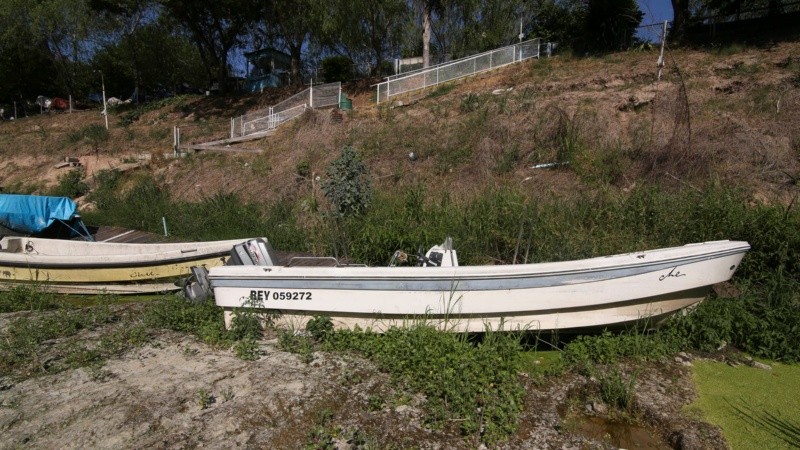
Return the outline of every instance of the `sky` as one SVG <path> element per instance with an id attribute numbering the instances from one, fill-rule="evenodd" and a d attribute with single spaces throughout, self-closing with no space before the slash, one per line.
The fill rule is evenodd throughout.
<path id="1" fill-rule="evenodd" d="M 638 4 L 644 15 L 641 25 L 662 24 L 664 20 L 672 21 L 673 17 L 673 13 L 670 0 L 637 0 Z M 661 27 L 657 26 L 641 28 L 637 35 L 643 39 L 648 39 L 655 42 L 660 42 Z"/>

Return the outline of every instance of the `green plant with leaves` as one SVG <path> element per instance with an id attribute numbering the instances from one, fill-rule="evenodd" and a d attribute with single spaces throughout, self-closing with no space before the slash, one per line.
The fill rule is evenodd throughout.
<path id="1" fill-rule="evenodd" d="M 90 144 L 96 155 L 99 152 L 100 146 L 105 143 L 109 140 L 109 133 L 107 129 L 102 125 L 96 124 L 92 124 L 85 129 L 83 133 L 85 138 Z"/>
<path id="2" fill-rule="evenodd" d="M 315 316 L 306 323 L 306 330 L 315 341 L 321 341 L 327 338 L 333 331 L 333 323 L 330 317 L 326 316 Z"/>
<path id="3" fill-rule="evenodd" d="M 144 321 L 150 328 L 163 328 L 193 334 L 206 343 L 213 346 L 222 346 L 226 347 L 234 341 L 224 328 L 223 311 L 212 302 L 190 303 L 177 296 L 166 296 L 149 305 L 144 314 Z"/>
<path id="4" fill-rule="evenodd" d="M 334 160 L 326 171 L 327 179 L 321 184 L 321 189 L 332 205 L 335 213 L 343 217 L 363 214 L 369 206 L 372 198 L 372 189 L 367 168 L 354 149 L 347 145 L 342 150 L 340 157 Z"/>
<path id="5" fill-rule="evenodd" d="M 313 362 L 313 344 L 310 337 L 296 332 L 294 330 L 280 329 L 278 331 L 278 346 L 283 350 L 288 352 L 297 354 L 300 357 L 301 361 L 307 364 Z"/>
<path id="6" fill-rule="evenodd" d="M 215 398 L 209 391 L 204 388 L 202 388 L 197 391 L 197 402 L 201 409 L 207 409 L 211 404 L 215 403 Z"/>
<path id="7" fill-rule="evenodd" d="M 637 374 L 633 373 L 626 378 L 619 368 L 616 367 L 601 374 L 598 378 L 600 396 L 604 403 L 612 407 L 622 411 L 630 411 L 633 405 L 636 384 Z"/>
<path id="8" fill-rule="evenodd" d="M 326 341 L 328 348 L 341 351 L 356 351 L 375 361 L 383 370 L 387 370 L 410 389 L 422 392 L 427 400 L 427 419 L 433 426 L 440 427 L 449 422 L 458 422 L 464 436 L 478 436 L 481 441 L 491 444 L 503 439 L 516 429 L 518 416 L 522 409 L 524 390 L 518 377 L 520 347 L 518 334 L 507 332 L 487 331 L 480 339 L 472 340 L 465 334 L 441 332 L 421 321 L 408 328 L 392 328 L 382 335 L 360 330 L 342 330 L 331 334 Z"/>
<path id="9" fill-rule="evenodd" d="M 40 286 L 35 284 L 16 286 L 7 291 L 0 291 L 0 313 L 6 313 L 20 311 L 41 311 L 61 308 L 63 304 L 56 295 Z"/>
<path id="10" fill-rule="evenodd" d="M 58 184 L 50 191 L 50 195 L 64 197 L 76 198 L 85 195 L 90 189 L 89 185 L 84 181 L 85 177 L 85 170 L 82 168 L 77 168 L 58 176 Z"/>
<path id="11" fill-rule="evenodd" d="M 234 352 L 238 358 L 248 361 L 253 361 L 259 359 L 259 352 L 258 343 L 255 338 L 250 337 L 246 337 L 234 343 Z"/>

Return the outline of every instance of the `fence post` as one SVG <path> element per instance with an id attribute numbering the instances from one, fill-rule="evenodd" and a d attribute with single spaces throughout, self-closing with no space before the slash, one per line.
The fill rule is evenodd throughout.
<path id="1" fill-rule="evenodd" d="M 230 131 L 230 138 L 233 139 L 234 137 L 235 118 L 231 118 Z"/>
<path id="2" fill-rule="evenodd" d="M 177 157 L 179 153 L 180 143 L 180 129 L 178 126 L 174 126 L 173 129 L 173 139 L 174 153 L 176 157 Z"/>
<path id="3" fill-rule="evenodd" d="M 309 80 L 311 81 L 309 89 L 309 104 L 312 108 L 313 106 L 313 79 Z"/>
<path id="4" fill-rule="evenodd" d="M 657 77 L 657 81 L 660 81 L 662 70 L 664 66 L 664 52 L 668 22 L 665 19 L 663 27 L 661 44 L 660 53 L 657 63 L 658 70 Z"/>

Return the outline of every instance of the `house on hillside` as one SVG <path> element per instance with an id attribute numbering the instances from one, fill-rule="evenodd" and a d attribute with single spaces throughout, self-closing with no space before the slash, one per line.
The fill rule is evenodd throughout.
<path id="1" fill-rule="evenodd" d="M 280 87 L 288 84 L 291 65 L 291 56 L 275 49 L 267 48 L 243 54 L 247 60 L 247 73 L 244 85 L 244 90 L 251 93 L 260 92 L 269 87 Z"/>

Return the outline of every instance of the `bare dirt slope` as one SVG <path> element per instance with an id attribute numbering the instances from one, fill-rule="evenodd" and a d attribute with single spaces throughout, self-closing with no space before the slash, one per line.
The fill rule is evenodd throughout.
<path id="1" fill-rule="evenodd" d="M 788 202 L 796 192 L 800 163 L 800 43 L 786 42 L 760 48 L 733 47 L 714 50 L 670 50 L 661 82 L 656 80 L 656 52 L 630 52 L 581 59 L 565 56 L 530 61 L 433 89 L 399 97 L 391 104 L 374 104 L 374 92 L 365 82 L 344 87 L 356 107 L 340 124 L 331 119 L 330 110 L 313 111 L 279 130 L 276 136 L 241 145 L 262 150 L 261 154 L 209 153 L 176 160 L 163 157 L 172 153 L 173 126 L 181 126 L 182 142 L 200 142 L 223 138 L 229 134 L 230 117 L 274 103 L 281 93 L 228 100 L 210 97 L 188 97 L 164 101 L 163 106 L 113 111 L 108 139 L 93 139 L 87 129 L 103 123 L 97 111 L 37 116 L 0 124 L 0 185 L 7 190 L 45 192 L 67 169 L 56 169 L 52 166 L 69 155 L 82 159 L 90 179 L 98 171 L 149 158 L 149 171 L 169 185 L 175 197 L 193 201 L 220 192 L 237 192 L 249 199 L 296 198 L 311 191 L 313 175 L 323 175 L 326 167 L 344 145 L 354 145 L 366 159 L 377 186 L 395 188 L 424 182 L 429 189 L 468 194 L 481 186 L 507 184 L 526 186 L 532 195 L 564 195 L 604 183 L 621 190 L 650 179 L 665 184 L 701 186 L 709 182 L 738 185 L 765 201 Z M 568 155 L 572 166 L 555 171 L 531 170 L 532 165 L 556 161 Z M 565 151 L 564 137 L 573 144 Z M 420 158 L 409 161 L 410 151 Z"/>

